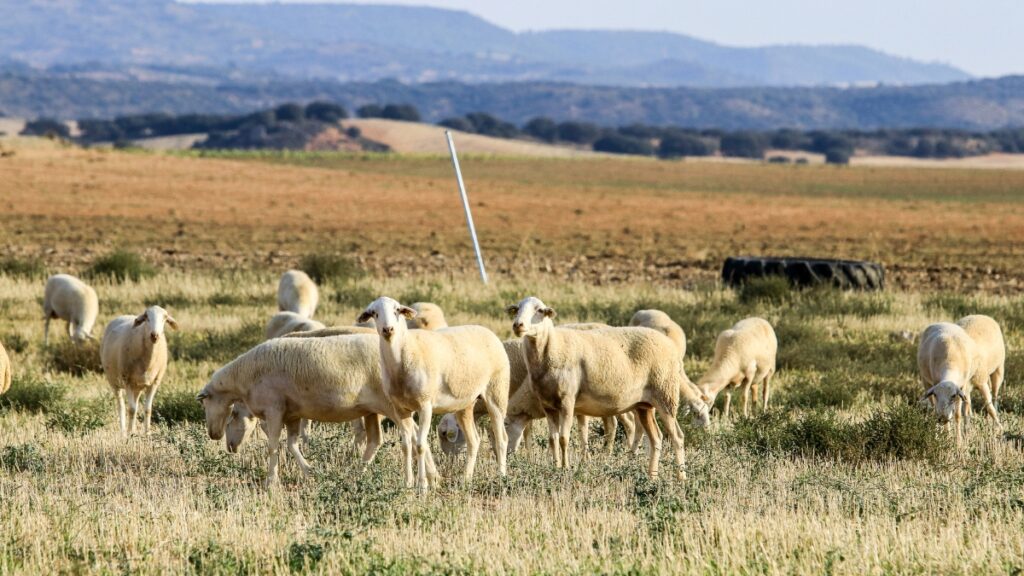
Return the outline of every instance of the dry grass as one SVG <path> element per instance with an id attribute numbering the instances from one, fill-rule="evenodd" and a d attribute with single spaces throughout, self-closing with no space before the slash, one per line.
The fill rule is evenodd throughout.
<path id="1" fill-rule="evenodd" d="M 459 277 L 364 278 L 324 289 L 319 317 L 327 322 L 347 323 L 368 300 L 381 292 L 406 300 L 427 297 L 444 305 L 452 323 L 481 323 L 509 337 L 503 305 L 533 291 L 557 308 L 565 321 L 594 320 L 621 323 L 638 307 L 666 308 L 686 329 L 691 343 L 687 370 L 695 378 L 707 368 L 715 333 L 746 314 L 763 314 L 778 326 L 781 346 L 777 406 L 793 408 L 774 419 L 717 426 L 708 434 L 689 431 L 689 481 L 645 479 L 643 458 L 596 453 L 569 474 L 556 473 L 539 445 L 511 460 L 508 479 L 495 479 L 493 461 L 482 458 L 475 481 L 466 487 L 453 480 L 425 497 L 401 488 L 397 446 L 392 436 L 369 471 L 359 472 L 346 427 L 316 425 L 306 452 L 318 475 L 305 481 L 291 462 L 285 464 L 282 488 L 269 494 L 259 487 L 264 473 L 264 439 L 256 437 L 238 456 L 231 456 L 196 423 L 160 423 L 151 438 L 119 439 L 111 395 L 100 374 L 47 373 L 38 317 L 41 280 L 0 276 L 0 340 L 15 334 L 29 344 L 13 358 L 16 377 L 12 393 L 49 411 L 41 415 L 26 407 L 0 407 L 0 523 L 0 572 L 265 573 L 642 573 L 665 572 L 711 574 L 1011 573 L 1024 567 L 1024 475 L 1020 466 L 1024 390 L 1013 384 L 1024 364 L 1024 310 L 1019 299 L 996 296 L 807 293 L 775 302 L 740 302 L 732 291 L 684 291 L 641 283 L 601 287 L 539 275 L 515 278 L 499 275 L 490 289 Z M 961 456 L 907 434 L 924 453 L 854 460 L 815 452 L 841 429 L 917 397 L 912 344 L 888 341 L 887 333 L 962 314 L 965 309 L 992 313 L 1004 323 L 1011 352 L 1004 408 L 1005 438 L 979 419 L 972 428 L 969 451 Z M 174 360 L 156 402 L 157 413 L 199 389 L 214 369 L 252 344 L 264 320 L 274 312 L 276 269 L 258 273 L 168 272 L 136 282 L 96 284 L 101 300 L 100 327 L 113 316 L 162 302 L 183 328 L 170 336 Z M 81 418 L 54 423 L 54 411 L 88 412 L 99 402 L 106 422 L 97 430 Z M 25 395 L 48 382 L 65 390 L 62 397 Z M 781 432 L 795 436 L 796 448 L 772 447 L 771 437 Z M 460 463 L 444 461 L 442 474 L 457 479 Z M 927 426 L 926 438 L 944 437 Z"/>

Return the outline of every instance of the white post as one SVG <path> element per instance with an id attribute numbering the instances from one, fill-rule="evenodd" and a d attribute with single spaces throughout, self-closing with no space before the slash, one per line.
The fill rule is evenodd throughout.
<path id="1" fill-rule="evenodd" d="M 445 133 L 463 205 L 468 228 L 471 236 L 481 277 L 484 284 L 488 284 L 488 279 L 473 220 L 467 194 L 465 188 L 463 179 L 451 132 L 446 129 Z"/>

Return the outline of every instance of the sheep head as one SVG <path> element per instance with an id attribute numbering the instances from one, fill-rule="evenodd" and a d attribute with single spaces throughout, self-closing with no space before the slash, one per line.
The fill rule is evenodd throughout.
<path id="1" fill-rule="evenodd" d="M 255 426 L 257 419 L 247 407 L 242 402 L 236 402 L 231 409 L 230 415 L 226 427 L 226 446 L 229 453 L 237 453 L 240 447 L 247 440 Z"/>
<path id="2" fill-rule="evenodd" d="M 140 315 L 134 321 L 134 326 L 137 327 L 143 324 L 147 324 L 149 328 L 149 338 L 154 344 L 164 335 L 165 325 L 177 331 L 178 325 L 176 321 L 166 310 L 159 306 L 150 306 Z"/>
<path id="3" fill-rule="evenodd" d="M 226 424 L 228 419 L 231 414 L 231 409 L 234 402 L 229 400 L 224 394 L 211 391 L 211 387 L 209 384 L 197 395 L 197 400 L 201 402 L 203 406 L 208 430 L 209 437 L 213 440 L 219 440 L 224 436 Z"/>
<path id="4" fill-rule="evenodd" d="M 929 388 L 921 399 L 921 402 L 932 400 L 934 411 L 939 422 L 944 424 L 952 421 L 955 417 L 956 411 L 961 405 L 961 403 L 970 401 L 966 395 L 958 385 L 951 381 L 943 381 Z"/>
<path id="5" fill-rule="evenodd" d="M 522 300 L 519 304 L 508 307 L 506 311 L 513 320 L 513 331 L 517 337 L 536 335 L 538 328 L 546 323 L 550 327 L 552 319 L 557 315 L 553 308 L 547 306 L 538 298 L 531 296 Z"/>
<path id="6" fill-rule="evenodd" d="M 358 318 L 358 323 L 366 323 L 372 319 L 375 323 L 379 336 L 389 343 L 396 334 L 401 335 L 407 328 L 404 319 L 417 318 L 417 312 L 393 299 L 386 296 L 382 296 L 370 304 Z"/>

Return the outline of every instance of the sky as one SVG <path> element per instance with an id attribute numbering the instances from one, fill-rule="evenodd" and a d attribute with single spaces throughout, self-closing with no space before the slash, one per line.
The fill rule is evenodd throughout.
<path id="1" fill-rule="evenodd" d="M 504 27 L 518 31 L 562 28 L 658 30 L 682 33 L 728 45 L 753 46 L 772 44 L 859 44 L 919 60 L 949 63 L 977 76 L 996 76 L 1024 72 L 1024 0 L 617 0 L 362 0 L 358 3 L 423 5 L 466 10 Z M 309 2 L 318 0 L 283 0 Z"/>

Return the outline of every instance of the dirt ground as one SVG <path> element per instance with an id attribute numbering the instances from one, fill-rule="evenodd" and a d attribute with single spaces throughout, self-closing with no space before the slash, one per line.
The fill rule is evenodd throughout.
<path id="1" fill-rule="evenodd" d="M 995 170 L 936 170 L 889 167 L 780 166 L 600 158 L 538 159 L 466 155 L 463 164 L 478 229 L 491 272 L 502 274 L 537 271 L 604 284 L 638 279 L 683 285 L 715 281 L 723 259 L 730 255 L 798 255 L 879 260 L 886 265 L 892 286 L 1014 293 L 1024 280 L 1024 172 Z M 293 264 L 302 254 L 336 251 L 353 257 L 374 274 L 473 270 L 475 265 L 448 159 L 442 155 L 242 154 L 221 157 L 82 149 L 36 140 L 0 140 L 11 155 L 0 159 L 0 256 L 42 256 L 52 267 L 75 268 L 116 247 L 129 247 L 166 266 L 241 267 Z"/>

